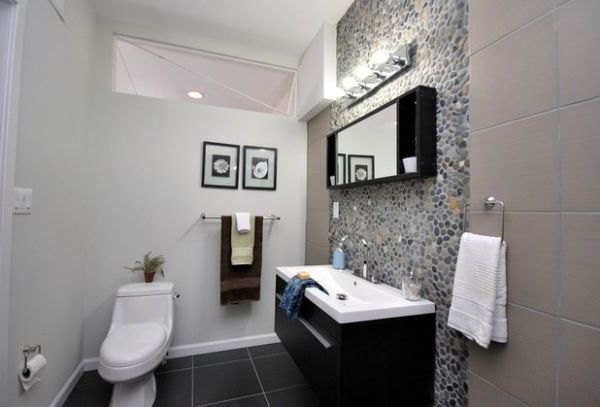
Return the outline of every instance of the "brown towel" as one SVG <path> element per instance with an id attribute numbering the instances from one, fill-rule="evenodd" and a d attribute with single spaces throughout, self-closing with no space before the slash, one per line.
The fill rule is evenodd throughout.
<path id="1" fill-rule="evenodd" d="M 256 216 L 254 231 L 255 234 L 253 256 L 253 264 L 249 265 L 239 265 L 233 266 L 231 263 L 231 238 L 232 216 L 221 216 L 221 261 L 220 270 L 221 292 L 221 305 L 236 303 L 243 301 L 260 301 L 260 282 L 262 262 L 262 246 L 263 224 L 263 217 Z"/>

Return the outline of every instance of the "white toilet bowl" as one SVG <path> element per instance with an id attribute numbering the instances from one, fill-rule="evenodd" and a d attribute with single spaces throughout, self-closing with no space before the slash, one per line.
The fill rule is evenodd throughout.
<path id="1" fill-rule="evenodd" d="M 165 357 L 172 339 L 174 286 L 172 282 L 161 282 L 159 283 L 148 283 L 130 284 L 120 287 L 118 291 L 109 332 L 101 347 L 99 358 L 98 372 L 102 378 L 114 385 L 110 407 L 151 407 L 156 397 L 156 384 L 153 371 Z"/>

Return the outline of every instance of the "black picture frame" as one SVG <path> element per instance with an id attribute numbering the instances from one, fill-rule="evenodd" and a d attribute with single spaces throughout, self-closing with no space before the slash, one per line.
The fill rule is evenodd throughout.
<path id="1" fill-rule="evenodd" d="M 239 170 L 240 152 L 240 146 L 238 145 L 204 141 L 203 143 L 202 178 L 201 186 L 204 188 L 213 188 L 238 189 L 239 179 L 238 174 Z"/>
<path id="2" fill-rule="evenodd" d="M 346 159 L 346 154 L 344 153 L 338 153 L 337 156 L 336 180 L 336 185 L 339 185 L 344 184 L 347 182 Z"/>
<path id="3" fill-rule="evenodd" d="M 362 182 L 375 179 L 375 157 L 372 155 L 354 155 L 348 154 L 348 183 Z M 366 172 L 365 177 L 357 177 L 357 170 L 359 166 Z"/>
<path id="4" fill-rule="evenodd" d="M 277 149 L 268 147 L 256 146 L 243 146 L 242 185 L 243 189 L 256 190 L 262 190 L 275 191 L 277 186 Z"/>

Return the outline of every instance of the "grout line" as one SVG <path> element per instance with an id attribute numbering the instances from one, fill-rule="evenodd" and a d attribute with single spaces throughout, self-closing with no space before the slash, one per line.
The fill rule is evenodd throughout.
<path id="1" fill-rule="evenodd" d="M 251 358 L 255 360 L 258 359 L 268 358 L 270 357 L 284 355 L 288 353 L 284 351 L 285 352 L 280 352 L 276 353 L 263 355 L 257 356 L 251 356 Z"/>
<path id="2" fill-rule="evenodd" d="M 541 15 L 535 18 L 515 29 L 500 37 L 471 54 L 470 57 L 471 59 L 475 56 L 490 48 L 495 45 L 520 32 L 532 25 L 538 22 L 548 16 L 553 14 L 556 9 L 554 6 L 552 9 Z"/>
<path id="3" fill-rule="evenodd" d="M 156 376 L 177 372 L 188 370 L 193 370 L 193 367 L 186 367 L 188 368 L 173 369 L 173 370 L 158 372 L 154 372 Z"/>
<path id="4" fill-rule="evenodd" d="M 267 407 L 270 407 L 270 404 L 265 392 L 263 385 L 253 360 L 251 355 L 250 352 L 249 348 L 245 348 L 250 358 L 250 361 L 258 381 L 261 388 L 263 397 L 264 397 L 267 404 Z"/>
<path id="5" fill-rule="evenodd" d="M 600 327 L 592 325 L 588 323 L 583 322 L 570 319 L 562 317 L 557 318 L 562 322 L 565 322 L 585 328 L 600 332 Z"/>
<path id="6" fill-rule="evenodd" d="M 468 371 L 473 375 L 476 376 L 490 386 L 496 389 L 501 392 L 506 394 L 510 397 L 518 401 L 524 405 L 522 406 L 529 406 L 529 405 L 518 397 L 504 389 L 500 387 L 488 380 L 473 371 L 473 370 L 469 369 Z"/>
<path id="7" fill-rule="evenodd" d="M 600 96 L 594 96 L 569 103 L 562 106 L 559 104 L 555 107 L 525 116 L 515 118 L 487 126 L 476 129 L 471 131 L 470 135 L 477 135 L 482 132 L 494 129 L 508 125 L 514 124 L 554 112 L 560 113 L 561 110 L 565 110 L 574 107 L 587 103 L 591 102 L 600 101 Z"/>
<path id="8" fill-rule="evenodd" d="M 212 363 L 195 366 L 195 364 L 193 368 L 199 368 L 215 366 L 223 365 L 238 362 L 245 361 L 251 359 L 249 358 L 246 359 L 237 359 L 226 361 Z"/>
<path id="9" fill-rule="evenodd" d="M 203 407 L 212 406 L 223 403 L 232 401 L 241 400 L 246 398 L 258 396 L 264 393 L 253 393 L 255 394 L 251 394 L 238 397 L 224 400 L 220 400 L 215 402 L 212 402 L 205 404 L 198 405 L 198 407 Z"/>
<path id="10" fill-rule="evenodd" d="M 302 383 L 304 384 L 301 384 L 279 388 L 271 390 L 264 392 L 267 394 L 283 391 L 285 391 L 297 388 L 304 387 L 309 387 L 311 386 L 307 383 Z"/>
<path id="11" fill-rule="evenodd" d="M 555 303 L 557 315 L 562 315 L 562 294 L 563 290 L 562 283 L 562 273 L 564 268 L 563 237 L 563 215 L 561 212 L 558 228 L 558 250 L 559 256 L 556 274 L 556 301 Z M 560 377 L 561 366 L 560 361 L 562 352 L 563 342 L 562 324 L 560 324 L 560 316 L 557 322 L 557 337 L 556 339 L 557 353 L 554 360 L 555 365 L 554 396 L 554 403 L 555 407 L 559 407 L 559 399 Z M 562 210 L 564 206 L 563 197 L 563 170 L 562 161 L 563 157 L 561 125 L 561 115 L 559 110 L 556 120 L 557 143 L 558 159 L 557 165 L 559 173 L 558 176 L 558 198 L 559 208 Z M 558 34 L 556 14 L 553 14 L 552 19 L 554 40 L 555 62 L 556 86 L 556 95 L 558 106 L 561 107 L 560 80 L 560 63 Z"/>

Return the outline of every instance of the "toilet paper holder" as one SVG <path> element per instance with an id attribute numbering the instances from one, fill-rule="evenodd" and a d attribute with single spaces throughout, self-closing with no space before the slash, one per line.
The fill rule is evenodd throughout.
<path id="1" fill-rule="evenodd" d="M 28 377 L 30 373 L 28 366 L 28 359 L 30 355 L 31 354 L 35 352 L 36 352 L 41 355 L 41 343 L 40 345 L 30 346 L 28 345 L 23 349 L 24 365 L 22 372 L 22 374 L 26 377 Z"/>

